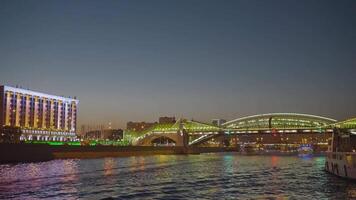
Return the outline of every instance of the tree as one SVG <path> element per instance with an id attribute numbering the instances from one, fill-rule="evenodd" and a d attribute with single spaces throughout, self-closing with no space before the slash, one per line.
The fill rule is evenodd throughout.
<path id="1" fill-rule="evenodd" d="M 18 127 L 17 127 L 6 126 L 2 128 L 0 136 L 0 142 L 7 143 L 19 143 L 20 141 L 20 137 L 22 133 L 21 129 Z"/>

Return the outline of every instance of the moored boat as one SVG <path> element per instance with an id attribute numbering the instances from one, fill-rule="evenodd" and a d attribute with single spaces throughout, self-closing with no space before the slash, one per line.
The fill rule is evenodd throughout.
<path id="1" fill-rule="evenodd" d="M 333 137 L 329 141 L 329 145 L 328 150 L 326 155 L 325 170 L 331 173 L 341 177 L 352 179 L 356 179 L 356 134 L 352 130 L 348 129 L 337 129 L 335 128 L 333 132 Z"/>

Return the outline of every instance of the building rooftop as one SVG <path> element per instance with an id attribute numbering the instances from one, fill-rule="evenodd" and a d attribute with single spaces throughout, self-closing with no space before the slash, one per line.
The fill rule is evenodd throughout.
<path id="1" fill-rule="evenodd" d="M 37 96 L 44 97 L 51 99 L 56 99 L 61 100 L 67 102 L 77 101 L 75 102 L 78 103 L 79 103 L 79 101 L 78 99 L 66 97 L 54 95 L 48 94 L 41 92 L 31 90 L 15 87 L 4 85 L 0 86 L 3 87 L 5 91 L 9 91 L 21 93 L 31 95 Z"/>

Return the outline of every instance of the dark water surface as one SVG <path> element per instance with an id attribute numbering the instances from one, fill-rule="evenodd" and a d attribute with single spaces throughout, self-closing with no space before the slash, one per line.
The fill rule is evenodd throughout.
<path id="1" fill-rule="evenodd" d="M 101 199 L 107 198 L 122 199 L 351 199 L 356 196 L 356 183 L 338 178 L 323 171 L 325 157 L 271 156 L 243 156 L 232 153 L 215 153 L 213 154 L 189 155 L 169 155 L 138 157 L 93 159 L 79 160 L 55 160 L 47 162 L 10 165 L 0 165 L 0 199 L 32 199 L 37 198 L 56 199 Z"/>

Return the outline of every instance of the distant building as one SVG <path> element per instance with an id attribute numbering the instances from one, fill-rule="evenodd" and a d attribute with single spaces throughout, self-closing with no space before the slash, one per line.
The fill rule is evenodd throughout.
<path id="1" fill-rule="evenodd" d="M 159 117 L 159 123 L 162 124 L 175 123 L 176 121 L 175 117 Z"/>
<path id="2" fill-rule="evenodd" d="M 161 124 L 165 124 L 174 123 L 176 122 L 175 117 L 160 117 L 159 120 L 159 122 L 127 122 L 126 130 L 135 131 L 143 131 L 148 129 L 152 127 L 158 123 Z"/>
<path id="3" fill-rule="evenodd" d="M 97 140 L 101 139 L 101 132 L 103 131 L 97 130 L 93 130 L 91 131 L 87 131 L 89 132 L 85 133 L 84 138 L 88 140 Z"/>
<path id="4" fill-rule="evenodd" d="M 96 130 L 90 131 L 86 133 L 85 134 L 84 138 L 88 140 L 107 140 L 105 139 L 112 140 L 121 140 L 123 137 L 123 130 L 121 129 L 108 129 L 104 130 Z"/>
<path id="5" fill-rule="evenodd" d="M 127 122 L 127 130 L 136 131 L 142 131 L 150 128 L 154 125 L 158 123 L 156 122 L 152 123 L 148 122 L 133 122 L 129 121 L 131 122 Z"/>
<path id="6" fill-rule="evenodd" d="M 110 140 L 122 140 L 123 138 L 123 130 L 121 129 L 112 129 L 109 131 L 109 135 L 108 133 L 107 138 Z"/>
<path id="7" fill-rule="evenodd" d="M 74 98 L 67 98 L 24 89 L 7 86 L 0 86 L 0 130 L 3 135 L 15 131 L 7 131 L 9 130 L 20 129 L 20 140 L 31 140 L 54 141 L 71 141 L 76 140 L 77 118 L 78 100 Z"/>
<path id="8" fill-rule="evenodd" d="M 224 119 L 213 119 L 212 122 L 212 124 L 219 127 L 227 121 Z"/>

